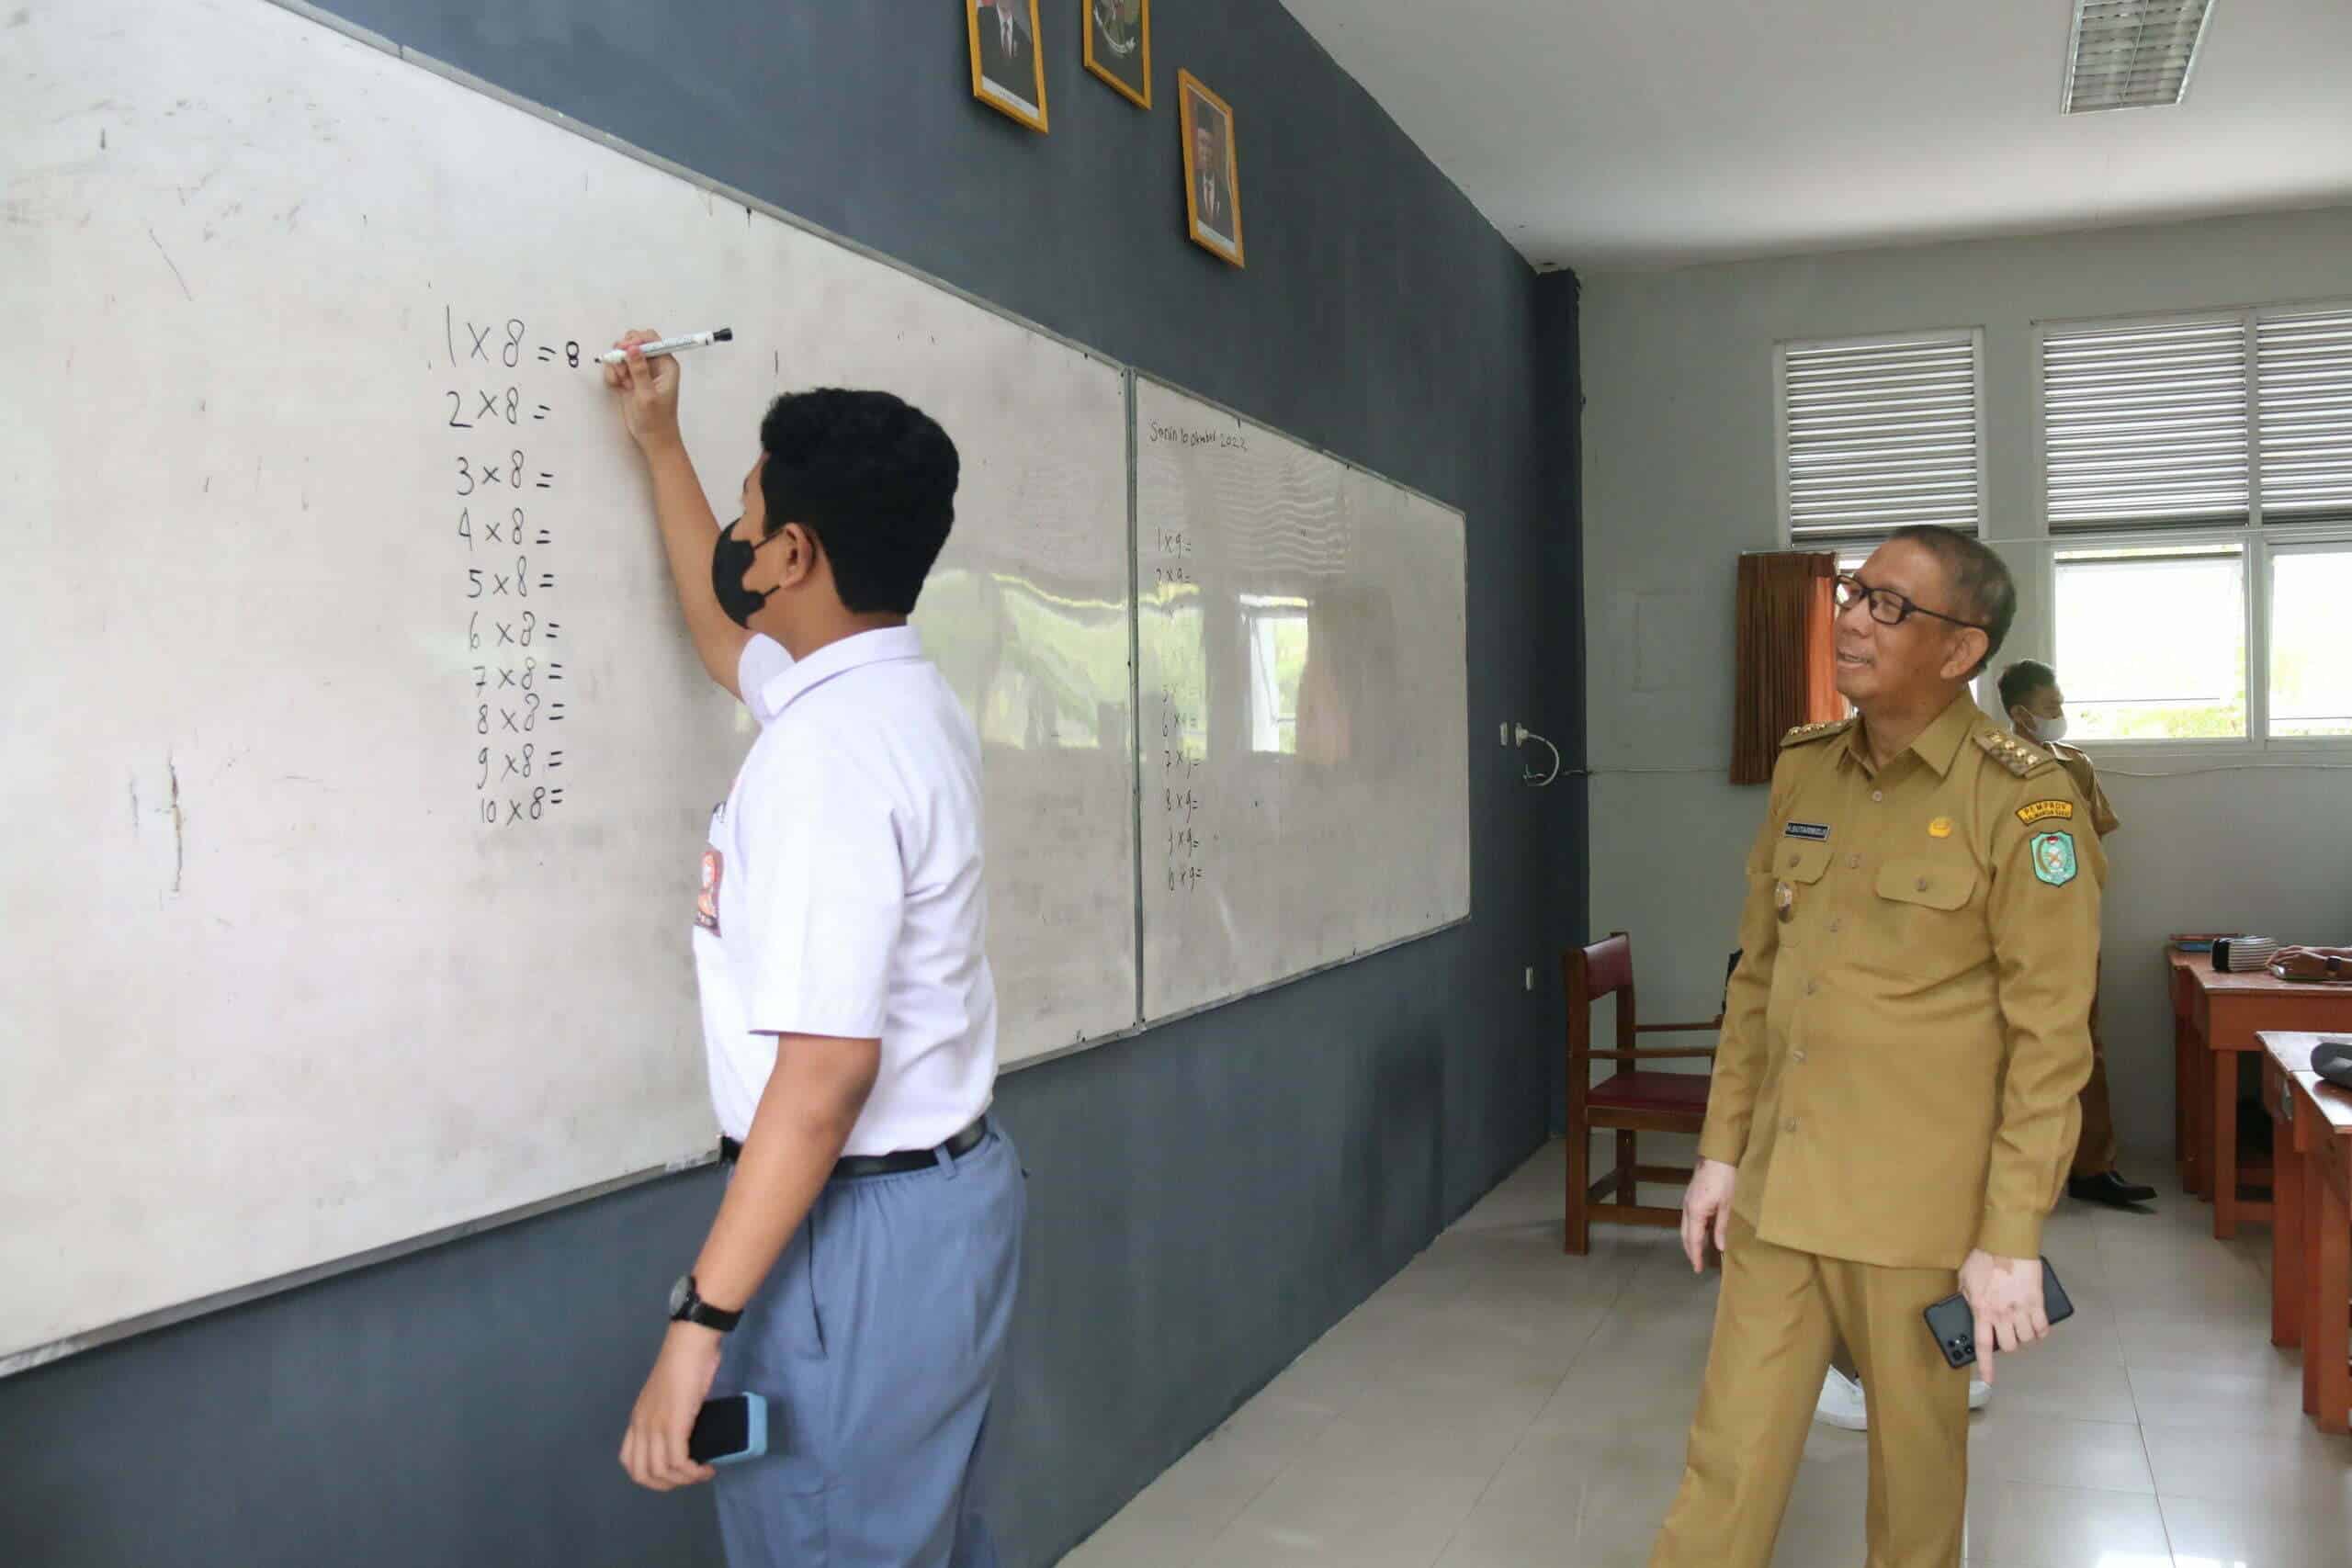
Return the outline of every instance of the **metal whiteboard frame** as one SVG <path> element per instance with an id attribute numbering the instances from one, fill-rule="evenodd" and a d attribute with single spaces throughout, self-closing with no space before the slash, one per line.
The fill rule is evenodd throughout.
<path id="1" fill-rule="evenodd" d="M 900 274 L 1118 372 L 1122 379 L 1126 427 L 1128 593 L 1132 601 L 1135 584 L 1136 500 L 1135 415 L 1137 380 L 1143 378 L 1402 491 L 1452 513 L 1466 525 L 1466 514 L 1452 505 L 1170 381 L 1142 375 L 1135 367 L 918 267 L 745 192 L 301 0 L 261 2 L 738 205 Z M 133 1337 L 300 1289 L 716 1164 L 717 1150 L 624 1174 L 519 1206 L 172 1305 L 0 1357 L 0 1381 Z M 1468 916 L 1194 1008 L 1153 1019 L 1144 1018 L 1140 764 L 1131 757 L 1136 881 L 1132 938 L 1136 980 L 1136 1021 L 1121 1029 L 1060 1045 L 999 1068 L 1003 1077 L 1105 1045 L 1138 1038 L 1150 1032 L 1468 925 Z M 1130 602 L 1130 725 L 1139 726 L 1139 620 Z"/>

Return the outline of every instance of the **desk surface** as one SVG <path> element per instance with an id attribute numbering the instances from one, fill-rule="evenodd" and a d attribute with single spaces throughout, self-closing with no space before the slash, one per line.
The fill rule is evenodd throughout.
<path id="1" fill-rule="evenodd" d="M 2325 998 L 2342 998 L 2352 1003 L 2352 984 L 2281 980 L 2264 969 L 2244 973 L 2222 973 L 2212 969 L 2210 953 L 2183 952 L 2167 946 L 2167 953 L 2172 966 L 2209 993 L 2272 993 Z"/>
<path id="2" fill-rule="evenodd" d="M 2331 1134 L 2352 1138 L 2352 1092 L 2323 1078 L 2310 1069 L 2312 1048 L 2324 1040 L 2352 1043 L 2352 1036 L 2296 1032 L 2263 1032 L 2258 1037 L 2265 1051 L 2303 1089 L 2301 1098 L 2308 1100 L 2326 1121 Z"/>
<path id="3" fill-rule="evenodd" d="M 2312 1073 L 2296 1074 L 2296 1081 L 2306 1091 L 2308 1100 L 2325 1116 L 2332 1135 L 2352 1141 L 2352 1090 L 2347 1090 Z"/>
<path id="4" fill-rule="evenodd" d="M 2261 1046 L 2287 1073 L 2299 1075 L 2312 1073 L 2311 1058 L 2316 1045 L 2325 1041 L 2352 1044 L 2352 1035 L 2284 1031 L 2263 1031 L 2256 1035 Z"/>

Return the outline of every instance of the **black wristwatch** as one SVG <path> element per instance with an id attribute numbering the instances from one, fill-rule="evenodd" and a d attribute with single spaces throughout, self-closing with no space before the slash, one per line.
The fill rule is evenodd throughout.
<path id="1" fill-rule="evenodd" d="M 712 1305 L 700 1298 L 694 1277 L 690 1274 L 680 1278 L 671 1292 L 669 1316 L 670 1321 L 694 1324 L 723 1334 L 735 1329 L 743 1315 L 741 1311 L 727 1311 Z"/>

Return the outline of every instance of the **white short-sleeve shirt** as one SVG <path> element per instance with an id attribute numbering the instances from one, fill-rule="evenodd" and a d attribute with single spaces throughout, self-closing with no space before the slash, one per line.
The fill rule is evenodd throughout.
<path id="1" fill-rule="evenodd" d="M 910 626 L 862 634 L 825 647 L 797 665 L 776 641 L 755 636 L 742 653 L 738 689 L 762 728 L 727 800 L 713 815 L 693 934 L 714 1110 L 723 1134 L 744 1139 L 775 1064 L 779 1034 L 879 1039 L 879 1075 L 843 1152 L 869 1156 L 928 1148 L 950 1138 L 989 1107 L 997 1063 L 996 999 L 987 958 L 979 742 L 967 714 Z"/>

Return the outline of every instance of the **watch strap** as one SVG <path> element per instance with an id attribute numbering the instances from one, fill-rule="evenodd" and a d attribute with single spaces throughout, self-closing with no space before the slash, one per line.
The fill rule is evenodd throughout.
<path id="1" fill-rule="evenodd" d="M 691 1275 L 684 1281 L 684 1299 L 671 1314 L 671 1321 L 687 1323 L 711 1329 L 723 1334 L 733 1330 L 740 1323 L 743 1314 L 741 1310 L 729 1311 L 717 1307 L 700 1298 L 697 1285 Z"/>

